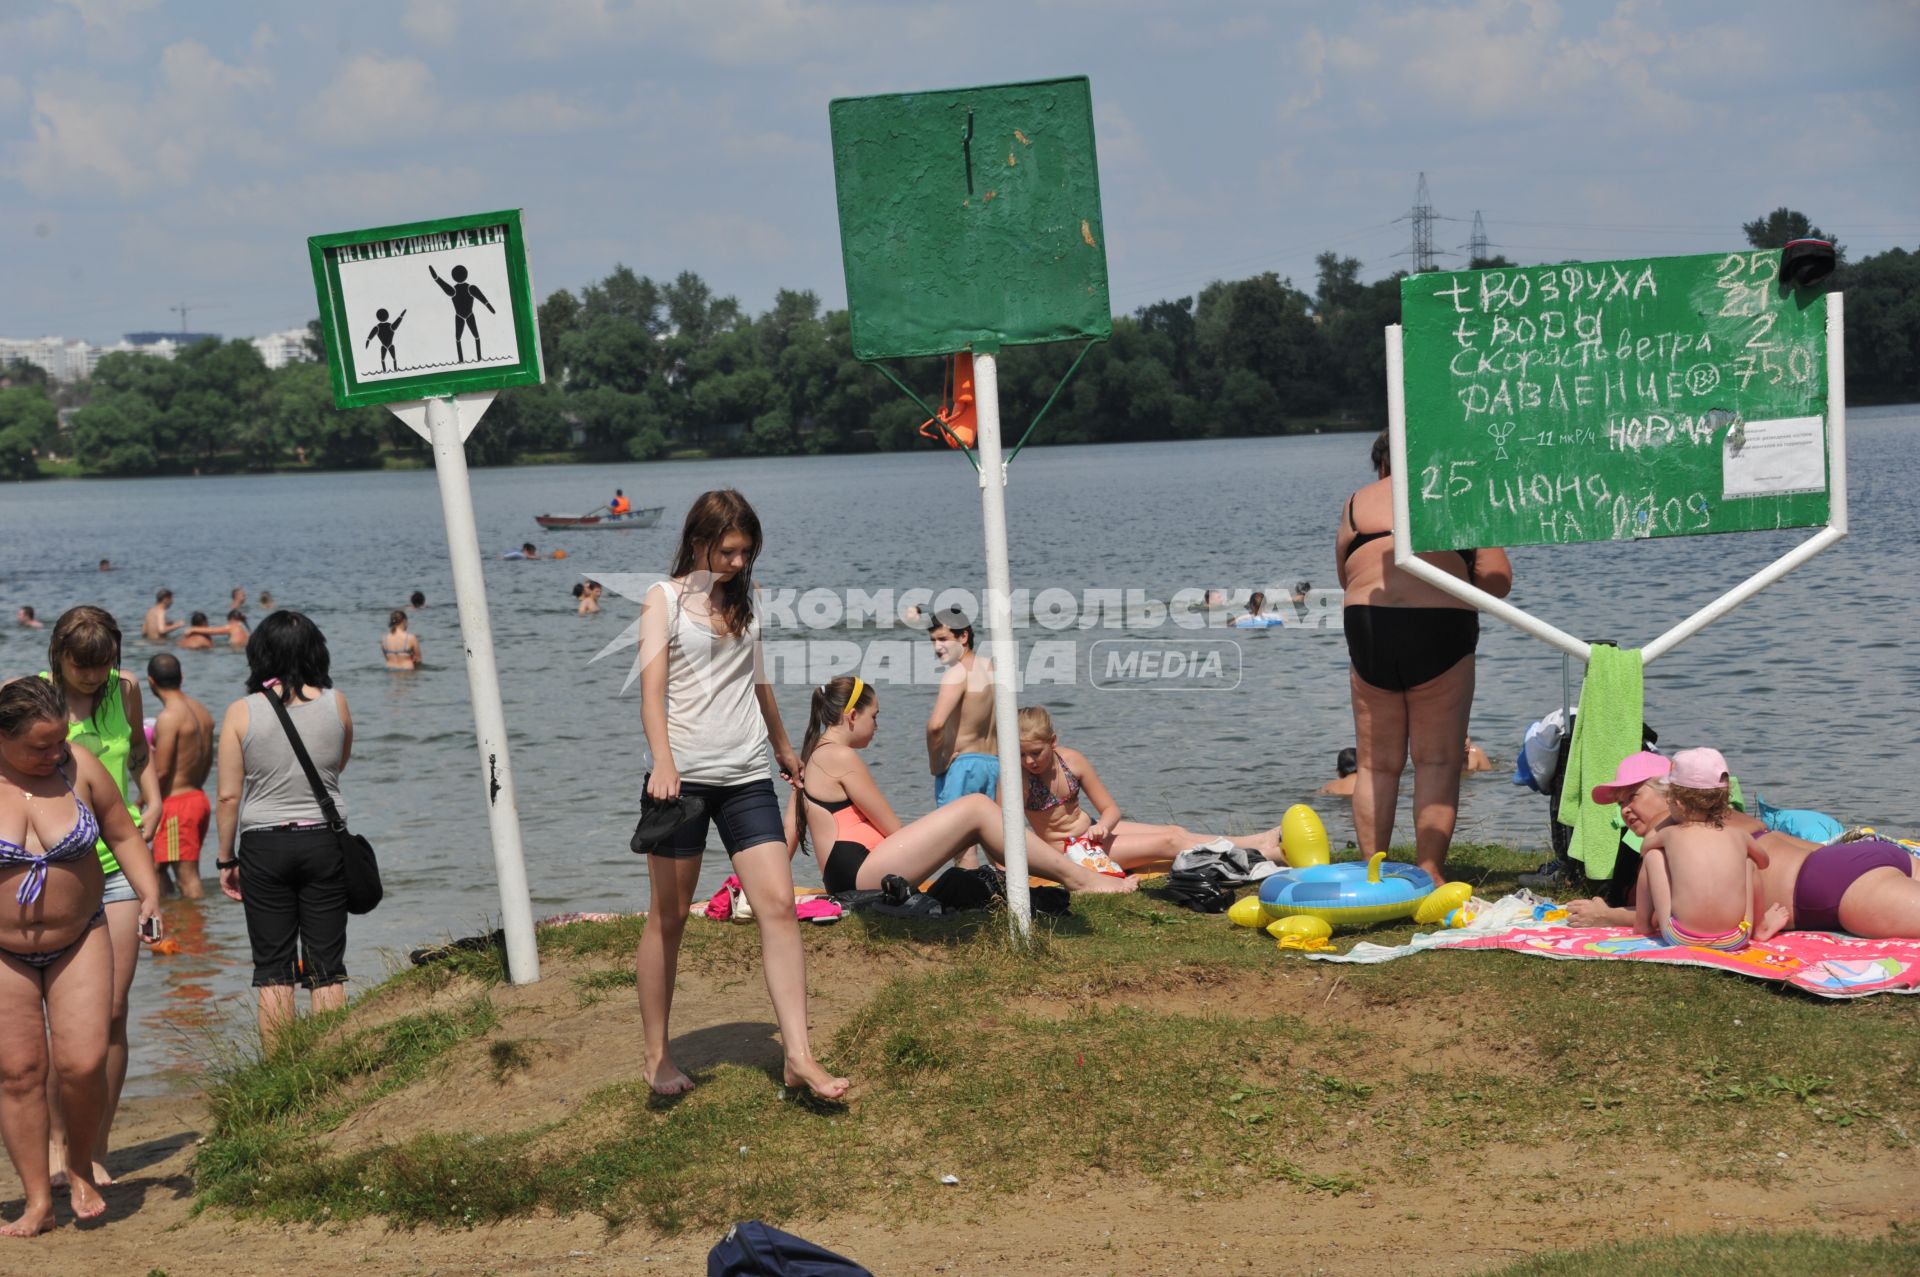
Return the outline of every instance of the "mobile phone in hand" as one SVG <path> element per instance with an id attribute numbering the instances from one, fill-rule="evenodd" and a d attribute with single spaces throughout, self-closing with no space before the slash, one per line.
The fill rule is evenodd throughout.
<path id="1" fill-rule="evenodd" d="M 162 922 L 158 914 L 143 919 L 139 926 L 139 933 L 142 938 L 149 941 L 157 941 L 162 935 Z"/>

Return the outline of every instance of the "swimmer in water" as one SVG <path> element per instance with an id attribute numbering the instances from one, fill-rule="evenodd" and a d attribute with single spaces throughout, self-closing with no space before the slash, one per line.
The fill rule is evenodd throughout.
<path id="1" fill-rule="evenodd" d="M 1464 771 L 1470 773 L 1492 771 L 1492 763 L 1485 751 L 1468 736 L 1465 741 Z"/>
<path id="2" fill-rule="evenodd" d="M 29 628 L 33 629 L 44 628 L 44 623 L 38 619 L 34 608 L 30 605 L 24 605 L 16 612 L 16 624 L 22 628 Z"/>
<path id="3" fill-rule="evenodd" d="M 464 265 L 455 265 L 450 272 L 454 283 L 449 285 L 430 264 L 429 272 L 434 281 L 451 300 L 455 311 L 454 332 L 458 362 L 464 362 L 462 339 L 463 328 L 472 332 L 476 349 L 476 360 L 482 359 L 481 343 L 472 304 L 476 299 L 493 314 L 498 313 L 477 286 L 467 283 L 468 273 Z"/>
<path id="4" fill-rule="evenodd" d="M 210 639 L 217 635 L 225 635 L 230 647 L 244 647 L 250 635 L 245 616 L 237 607 L 228 612 L 226 625 L 215 627 L 204 625 L 204 614 L 195 614 L 203 623 L 196 625 L 190 625 L 184 633 L 181 646 L 185 647 L 194 646 L 186 642 L 189 637 L 200 636 Z"/>
<path id="5" fill-rule="evenodd" d="M 185 627 L 186 622 L 171 622 L 167 616 L 167 609 L 174 596 L 171 590 L 163 587 L 156 594 L 156 601 L 147 611 L 143 620 L 142 633 L 144 638 L 153 642 L 165 642 L 174 631 Z"/>
<path id="6" fill-rule="evenodd" d="M 1251 594 L 1248 603 L 1248 609 L 1247 613 L 1232 620 L 1229 624 L 1238 626 L 1249 623 L 1264 623 L 1263 611 L 1266 601 L 1264 592 L 1256 591 Z"/>
<path id="7" fill-rule="evenodd" d="M 596 581 L 589 579 L 582 583 L 576 584 L 573 588 L 574 596 L 577 600 L 576 614 L 584 616 L 599 613 L 601 609 L 599 601 L 603 593 L 603 587 Z"/>
<path id="8" fill-rule="evenodd" d="M 209 618 L 205 612 L 195 612 L 191 614 L 187 629 L 179 640 L 178 646 L 183 650 L 209 650 L 214 646 L 210 634 L 216 631 L 209 628 Z"/>
<path id="9" fill-rule="evenodd" d="M 412 672 L 424 662 L 419 638 L 408 631 L 408 618 L 405 611 L 396 609 L 390 613 L 388 632 L 380 645 L 387 670 Z"/>
<path id="10" fill-rule="evenodd" d="M 383 307 L 376 311 L 376 325 L 372 328 L 363 344 L 364 350 L 377 336 L 380 342 L 380 371 L 387 371 L 386 363 L 389 356 L 393 357 L 393 371 L 399 371 L 399 364 L 393 341 L 407 311 L 403 309 L 398 317 L 388 322 L 389 312 Z"/>
<path id="11" fill-rule="evenodd" d="M 1350 797 L 1354 791 L 1357 775 L 1357 750 L 1353 746 L 1339 750 L 1336 756 L 1336 777 L 1316 791 L 1318 795 Z"/>
<path id="12" fill-rule="evenodd" d="M 426 606 L 426 597 L 423 592 L 419 590 L 411 592 L 409 606 L 410 610 L 416 611 L 420 610 Z"/>

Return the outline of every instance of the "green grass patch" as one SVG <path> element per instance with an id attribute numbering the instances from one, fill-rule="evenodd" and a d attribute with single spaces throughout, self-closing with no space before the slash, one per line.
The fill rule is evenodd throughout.
<path id="1" fill-rule="evenodd" d="M 1501 953 L 1420 955 L 1381 967 L 1330 966 L 1279 953 L 1266 935 L 1183 910 L 1148 892 L 1078 900 L 1070 917 L 1038 920 L 1032 946 L 1016 947 L 1001 913 L 930 924 L 861 916 L 807 935 L 810 981 L 856 971 L 889 973 L 821 1048 L 825 1061 L 857 1079 L 851 1106 L 788 1101 L 764 1070 L 729 1063 L 699 1072 L 693 1094 L 665 1102 L 634 1081 L 580 1097 L 556 1124 L 484 1137 L 446 1131 L 343 1154 L 325 1136 L 355 1106 L 407 1084 L 452 1050 L 477 1050 L 497 1082 L 524 1073 L 538 1084 L 540 1059 L 518 1023 L 501 1024 L 486 997 L 355 1033 L 336 1020 L 304 1025 L 274 1056 L 223 1075 L 215 1090 L 215 1128 L 195 1165 L 203 1200 L 292 1220 L 380 1215 L 400 1224 L 472 1224 L 549 1208 L 672 1229 L 905 1205 L 951 1173 L 972 1193 L 1015 1194 L 1035 1183 L 1106 1173 L 1224 1197 L 1268 1187 L 1334 1194 L 1471 1168 L 1487 1146 L 1554 1148 L 1558 1157 L 1623 1160 L 1659 1148 L 1761 1186 L 1790 1173 L 1810 1152 L 1837 1158 L 1911 1146 L 1920 1073 L 1913 1000 L 1885 998 L 1835 1004 L 1718 972 L 1641 964 L 1554 962 Z M 586 1006 L 631 987 L 629 959 L 644 922 L 624 919 L 543 930 L 540 945 Z M 689 927 L 681 975 L 750 976 L 760 963 L 754 927 Z M 1456 871 L 1498 896 L 1533 859 L 1501 848 L 1457 848 Z M 402 974 L 393 987 L 443 988 L 419 981 L 501 978 L 497 962 L 464 950 L 449 975 Z M 1538 1192 L 1545 1207 L 1567 1189 L 1546 1172 Z M 1412 926 L 1369 933 L 1387 942 Z"/>
<path id="2" fill-rule="evenodd" d="M 1920 1272 L 1920 1244 L 1899 1235 L 1866 1240 L 1831 1237 L 1807 1232 L 1780 1233 L 1740 1232 L 1614 1244 L 1575 1251 L 1555 1251 L 1483 1273 L 1481 1277 L 1723 1277 L 1734 1272 L 1744 1277 L 1799 1277 L 1816 1272 L 1824 1277 L 1913 1277 Z"/>

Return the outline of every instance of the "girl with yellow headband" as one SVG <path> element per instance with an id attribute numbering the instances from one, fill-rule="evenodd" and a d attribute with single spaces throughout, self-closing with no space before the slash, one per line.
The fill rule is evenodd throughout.
<path id="1" fill-rule="evenodd" d="M 831 893 L 876 889 L 892 874 L 917 884 L 972 845 L 983 845 L 996 862 L 1004 858 L 1001 812 L 996 802 L 979 793 L 967 795 L 907 824 L 900 821 L 858 753 L 874 740 L 879 709 L 875 690 L 855 676 L 840 676 L 815 689 L 801 753 L 805 782 L 795 786 L 785 814 L 790 852 L 809 838 L 820 861 L 824 884 Z M 1078 865 L 1028 831 L 1029 872 L 1077 891 L 1126 892 L 1137 888 L 1137 879 L 1106 876 Z"/>
<path id="2" fill-rule="evenodd" d="M 759 925 L 765 976 L 785 1052 L 785 1082 L 831 1100 L 842 1095 L 850 1083 L 826 1070 L 810 1053 L 804 963 L 784 823 L 766 762 L 769 747 L 788 782 L 799 784 L 802 767 L 784 729 L 772 689 L 757 676 L 763 664 L 752 568 L 763 541 L 758 516 L 738 491 L 716 489 L 697 497 L 688 512 L 670 578 L 645 593 L 640 624 L 642 721 L 650 757 L 645 792 L 656 804 L 683 802 L 681 824 L 649 858 L 649 920 L 637 947 L 636 979 L 643 1024 L 646 1074 L 653 1091 L 665 1095 L 684 1093 L 695 1085 L 669 1054 L 669 1021 L 679 948 L 699 875 L 709 827 L 715 825 Z"/>

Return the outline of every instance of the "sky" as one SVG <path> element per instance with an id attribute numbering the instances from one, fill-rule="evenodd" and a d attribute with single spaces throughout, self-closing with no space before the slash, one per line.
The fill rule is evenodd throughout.
<path id="1" fill-rule="evenodd" d="M 1462 264 L 1476 211 L 1495 250 L 1523 263 L 1713 252 L 1743 244 L 1739 225 L 1783 204 L 1802 210 L 1858 257 L 1920 242 L 1920 0 L 1559 3 L 1531 0 L 1408 3 L 1208 0 L 974 0 L 967 4 L 792 0 L 326 0 L 0 0 L 0 336 L 60 335 L 108 343 L 128 331 L 189 327 L 242 337 L 302 325 L 316 313 L 306 236 L 502 208 L 522 207 L 536 289 L 580 288 L 622 264 L 659 279 L 689 269 L 757 313 L 783 288 L 813 290 L 829 307 L 845 304 L 827 118 L 830 98 L 1088 74 L 1092 83 L 1112 304 L 1117 313 L 1269 269 L 1311 290 L 1317 252 L 1360 258 L 1364 280 L 1406 268 L 1417 176 L 1427 174 L 1442 264 Z"/>

